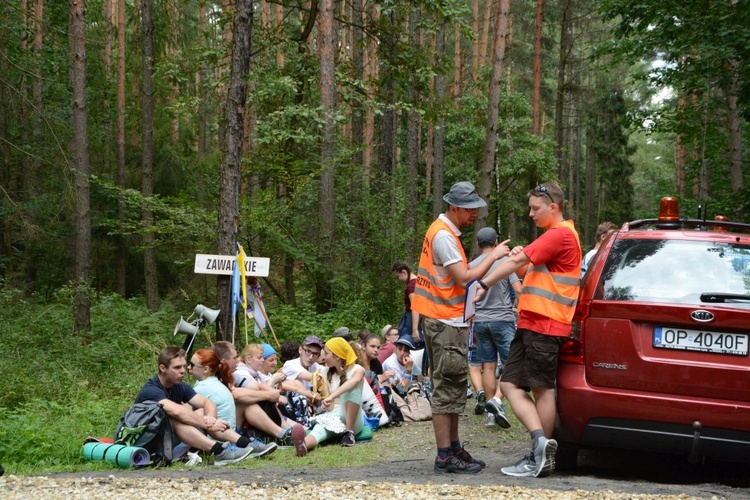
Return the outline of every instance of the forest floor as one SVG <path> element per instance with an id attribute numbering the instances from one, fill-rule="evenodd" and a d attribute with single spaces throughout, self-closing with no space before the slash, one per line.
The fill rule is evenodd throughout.
<path id="1" fill-rule="evenodd" d="M 377 431 L 372 442 L 358 444 L 346 451 L 356 451 L 358 447 L 375 447 L 376 462 L 367 466 L 321 466 L 316 460 L 315 449 L 290 467 L 275 464 L 273 460 L 255 459 L 246 467 L 242 462 L 228 467 L 201 466 L 193 468 L 177 465 L 164 469 L 94 471 L 21 477 L 9 475 L 0 478 L 0 495 L 4 498 L 77 498 L 81 497 L 134 498 L 215 498 L 248 494 L 263 498 L 368 498 L 434 498 L 438 497 L 531 498 L 750 498 L 750 464 L 707 463 L 694 467 L 680 458 L 631 452 L 583 451 L 579 458 L 579 468 L 573 473 L 556 471 L 548 478 L 519 478 L 502 475 L 500 468 L 513 463 L 527 451 L 530 445 L 528 435 L 514 418 L 512 429 L 486 428 L 484 416 L 473 415 L 471 399 L 461 420 L 461 433 L 467 448 L 474 456 L 487 462 L 487 467 L 481 473 L 469 475 L 437 475 L 433 472 L 434 448 L 431 422 L 407 423 Z M 277 450 L 274 454 L 294 454 L 293 449 Z"/>

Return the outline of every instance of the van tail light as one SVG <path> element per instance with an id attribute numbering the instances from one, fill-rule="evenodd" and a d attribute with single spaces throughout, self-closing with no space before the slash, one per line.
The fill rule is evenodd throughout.
<path id="1" fill-rule="evenodd" d="M 561 347 L 560 354 L 560 361 L 568 363 L 584 365 L 584 324 L 590 313 L 590 301 L 578 302 L 572 322 L 571 335 Z"/>

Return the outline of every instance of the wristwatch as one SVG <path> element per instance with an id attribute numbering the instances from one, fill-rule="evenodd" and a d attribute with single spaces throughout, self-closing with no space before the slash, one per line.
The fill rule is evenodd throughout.
<path id="1" fill-rule="evenodd" d="M 477 280 L 477 282 L 485 291 L 488 290 L 488 286 L 481 280 Z"/>

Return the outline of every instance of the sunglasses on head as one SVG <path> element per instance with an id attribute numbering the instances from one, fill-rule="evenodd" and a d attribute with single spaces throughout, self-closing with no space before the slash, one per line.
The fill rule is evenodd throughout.
<path id="1" fill-rule="evenodd" d="M 549 193 L 547 188 L 546 186 L 542 184 L 543 185 L 539 185 L 534 188 L 534 191 L 542 194 L 545 195 L 554 203 L 554 201 Z"/>

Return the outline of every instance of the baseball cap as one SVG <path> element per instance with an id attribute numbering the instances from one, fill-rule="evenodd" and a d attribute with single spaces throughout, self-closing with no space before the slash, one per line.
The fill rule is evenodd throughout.
<path id="1" fill-rule="evenodd" d="M 415 342 L 414 338 L 410 335 L 408 334 L 404 334 L 406 335 L 401 336 L 398 340 L 394 342 L 394 344 L 399 345 L 403 345 L 409 348 L 410 349 L 415 349 Z"/>
<path id="2" fill-rule="evenodd" d="M 448 193 L 444 195 L 443 200 L 450 205 L 466 209 L 473 209 L 487 206 L 486 202 L 478 195 L 474 186 L 471 182 L 463 181 L 453 185 Z"/>
<path id="3" fill-rule="evenodd" d="M 349 328 L 345 326 L 344 326 L 337 328 L 333 333 L 332 337 L 339 337 L 343 338 L 348 341 L 352 341 L 353 337 L 351 333 Z"/>
<path id="4" fill-rule="evenodd" d="M 477 233 L 477 241 L 480 246 L 485 245 L 491 245 L 498 241 L 498 234 L 493 228 L 489 227 L 485 227 L 480 229 Z"/>
<path id="5" fill-rule="evenodd" d="M 316 345 L 321 348 L 321 351 L 323 349 L 324 345 L 324 344 L 320 338 L 314 335 L 309 335 L 311 336 L 306 337 L 303 342 L 302 344 L 303 346 L 312 345 Z"/>

